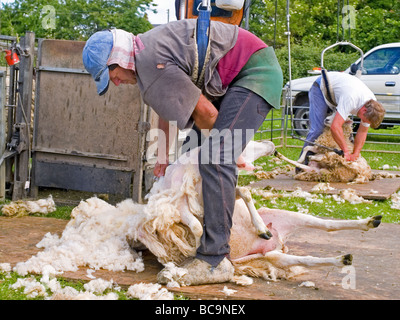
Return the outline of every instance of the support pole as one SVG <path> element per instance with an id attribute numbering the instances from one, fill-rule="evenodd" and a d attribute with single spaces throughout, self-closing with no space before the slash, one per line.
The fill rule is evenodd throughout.
<path id="1" fill-rule="evenodd" d="M 250 11 L 251 1 L 252 0 L 246 0 L 244 6 L 245 4 L 245 29 L 248 30 L 249 30 Z"/>
<path id="2" fill-rule="evenodd" d="M 30 134 L 31 112 L 32 88 L 35 39 L 35 34 L 32 32 L 27 32 L 21 40 L 21 46 L 22 52 L 21 56 L 19 82 L 19 95 L 17 99 L 16 120 L 14 131 L 19 132 L 19 137 L 18 154 L 15 158 L 14 186 L 12 198 L 14 200 L 22 199 L 27 197 L 30 187 L 30 157 L 31 149 Z"/>
<path id="3" fill-rule="evenodd" d="M 287 35 L 288 51 L 288 62 L 289 84 L 286 98 L 288 99 L 290 111 L 291 125 L 291 135 L 293 138 L 294 134 L 294 124 L 293 120 L 294 116 L 293 114 L 292 83 L 292 76 L 291 55 L 291 41 L 290 20 L 290 0 L 287 0 L 286 14 L 287 26 L 287 31 L 284 33 Z M 285 147 L 286 145 L 286 138 L 285 140 Z M 285 109 L 285 113 L 286 115 L 286 111 Z"/>
<path id="4" fill-rule="evenodd" d="M 184 20 L 186 15 L 186 1 L 184 0 L 180 0 L 179 11 L 180 11 L 179 18 L 180 20 Z"/>
<path id="5" fill-rule="evenodd" d="M 18 79 L 19 69 L 19 64 L 10 66 L 9 71 L 9 77 L 8 100 L 7 105 L 8 103 L 7 120 L 7 134 L 6 141 L 9 142 L 12 140 L 13 129 L 15 116 L 16 94 L 16 80 Z M 4 160 L 5 164 L 5 182 L 9 184 L 10 191 L 12 188 L 14 179 L 13 172 L 14 157 Z M 12 46 L 16 44 L 13 40 Z"/>

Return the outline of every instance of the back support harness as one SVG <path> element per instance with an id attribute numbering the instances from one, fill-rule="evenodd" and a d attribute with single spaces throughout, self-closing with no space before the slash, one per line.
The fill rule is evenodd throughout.
<path id="1" fill-rule="evenodd" d="M 328 73 L 326 69 L 322 68 L 324 69 L 321 69 L 322 79 L 324 85 L 323 88 L 323 93 L 329 103 L 336 107 L 337 105 L 333 90 L 332 89 L 330 85 L 327 73 Z"/>
<path id="2" fill-rule="evenodd" d="M 199 3 L 198 10 L 199 14 L 197 20 L 195 32 L 196 43 L 197 49 L 197 53 L 196 66 L 192 75 L 192 80 L 196 85 L 197 87 L 201 88 L 203 84 L 204 80 L 205 66 L 209 57 L 209 38 L 210 30 L 211 10 L 211 6 L 209 0 L 207 6 L 203 6 L 202 2 Z"/>
<path id="3" fill-rule="evenodd" d="M 200 3 L 198 8 L 199 14 L 197 21 L 197 25 L 196 36 L 198 55 L 199 67 L 199 74 L 203 68 L 206 56 L 207 49 L 209 41 L 210 17 L 211 19 L 211 6 L 203 7 L 201 3 Z"/>

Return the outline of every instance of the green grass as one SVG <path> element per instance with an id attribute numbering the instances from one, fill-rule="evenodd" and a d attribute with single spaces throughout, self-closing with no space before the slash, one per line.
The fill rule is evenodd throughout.
<path id="1" fill-rule="evenodd" d="M 388 223 L 400 223 L 400 214 L 399 210 L 391 209 L 389 201 L 372 201 L 372 203 L 368 203 L 354 204 L 338 202 L 330 195 L 323 195 L 321 194 L 316 197 L 317 200 L 323 200 L 320 202 L 310 202 L 303 198 L 287 197 L 289 198 L 279 198 L 272 200 L 264 200 L 261 196 L 253 195 L 257 207 L 265 206 L 266 207 L 294 211 L 299 211 L 304 210 L 306 213 L 321 217 L 326 217 L 340 219 L 358 219 L 381 215 L 383 216 L 382 221 Z"/>
<path id="2" fill-rule="evenodd" d="M 36 298 L 28 297 L 24 292 L 24 288 L 14 289 L 10 287 L 20 278 L 26 278 L 33 277 L 39 282 L 42 276 L 40 275 L 30 275 L 23 277 L 14 272 L 7 273 L 0 271 L 0 301 L 7 300 L 45 300 L 45 297 L 41 296 L 35 297 Z M 57 280 L 60 283 L 62 288 L 64 288 L 68 286 L 73 288 L 80 292 L 85 292 L 84 284 L 88 282 L 79 280 L 75 281 L 71 281 L 61 277 L 58 277 Z M 127 295 L 127 290 L 123 288 L 117 289 L 108 289 L 103 292 L 102 296 L 106 295 L 111 292 L 117 293 L 118 300 L 138 300 Z M 174 300 L 187 300 L 189 299 L 181 294 L 174 294 Z M 48 288 L 47 290 L 48 298 L 53 294 Z"/>
<path id="3" fill-rule="evenodd" d="M 364 203 L 358 204 L 351 204 L 348 202 L 338 203 L 329 195 L 320 194 L 319 196 L 323 203 L 311 203 L 302 198 L 291 197 L 277 198 L 273 200 L 266 200 L 259 196 L 253 195 L 257 209 L 262 206 L 273 208 L 296 211 L 303 209 L 307 210 L 309 214 L 317 216 L 334 218 L 339 219 L 355 219 L 378 215 L 383 215 L 382 221 L 388 223 L 400 223 L 400 210 L 391 208 L 392 202 L 390 199 L 386 200 L 373 200 L 371 204 Z M 372 169 L 380 169 L 384 163 L 393 166 L 400 166 L 399 155 L 395 155 L 388 153 L 363 152 L 363 156 L 366 158 Z M 263 157 L 255 161 L 255 165 L 261 165 L 264 171 L 271 171 L 273 168 L 285 165 L 285 163 L 277 164 L 273 161 L 273 156 Z M 298 159 L 300 152 L 300 148 L 277 148 L 278 152 L 291 159 Z M 239 176 L 239 185 L 248 185 L 253 181 L 258 181 L 254 175 L 248 174 Z M 277 190 L 276 193 L 283 193 Z"/>
<path id="4" fill-rule="evenodd" d="M 43 296 L 32 298 L 23 293 L 24 289 L 23 288 L 17 289 L 13 289 L 9 287 L 18 281 L 19 278 L 25 278 L 21 276 L 14 272 L 7 273 L 0 271 L 0 301 L 5 300 L 44 300 Z M 61 277 L 57 279 L 63 288 L 69 286 L 79 291 L 83 291 L 85 282 L 81 281 L 69 281 Z M 33 277 L 38 281 L 40 281 L 41 275 L 33 275 Z M 51 295 L 50 290 L 46 290 L 50 297 Z M 32 275 L 28 275 L 26 278 L 31 277 Z M 106 295 L 109 291 L 105 291 Z M 124 298 L 124 296 L 121 297 Z"/>
<path id="5" fill-rule="evenodd" d="M 51 218 L 55 218 L 59 219 L 68 220 L 70 219 L 71 211 L 72 211 L 74 207 L 72 206 L 57 206 L 56 211 L 53 212 L 46 215 L 47 217 Z M 39 216 L 41 215 L 36 215 Z"/>

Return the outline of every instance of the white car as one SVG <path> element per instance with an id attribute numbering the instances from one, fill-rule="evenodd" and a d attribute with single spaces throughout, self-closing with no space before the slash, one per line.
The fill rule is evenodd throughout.
<path id="1" fill-rule="evenodd" d="M 372 91 L 375 95 L 378 101 L 380 101 L 386 110 L 385 118 L 380 128 L 390 127 L 396 124 L 400 125 L 400 42 L 396 42 L 378 46 L 367 52 L 364 57 L 361 79 Z M 308 109 L 309 103 L 308 96 L 308 92 L 311 86 L 319 75 L 292 80 L 292 89 L 293 123 L 296 133 L 300 135 L 306 135 L 308 128 Z M 288 113 L 291 114 L 288 90 L 289 84 L 287 83 L 283 91 L 283 101 L 288 107 Z M 354 75 L 359 68 L 361 58 L 343 72 L 349 73 Z"/>

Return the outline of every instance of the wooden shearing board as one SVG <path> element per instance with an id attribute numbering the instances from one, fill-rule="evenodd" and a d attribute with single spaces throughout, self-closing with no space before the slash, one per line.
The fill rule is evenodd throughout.
<path id="1" fill-rule="evenodd" d="M 327 194 L 338 194 L 343 189 L 352 189 L 356 191 L 358 196 L 360 196 L 366 199 L 375 200 L 385 200 L 390 198 L 393 193 L 397 192 L 400 188 L 400 178 L 386 178 L 383 179 L 371 181 L 365 184 L 334 183 L 329 183 L 329 185 L 336 189 L 324 191 Z M 294 191 L 298 188 L 300 188 L 304 191 L 310 192 L 313 187 L 319 183 L 317 182 L 313 182 L 296 180 L 293 178 L 294 172 L 290 172 L 276 176 L 274 179 L 266 179 L 255 182 L 250 186 L 253 188 L 263 188 L 270 187 L 276 190 L 287 191 Z M 391 172 L 395 174 L 400 172 Z"/>

